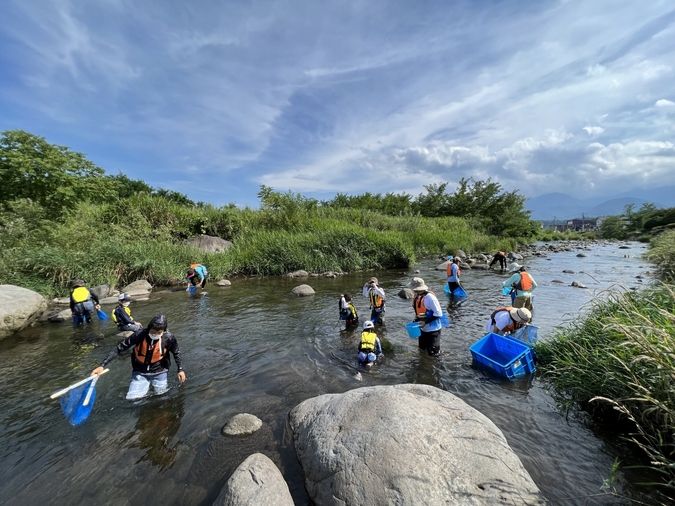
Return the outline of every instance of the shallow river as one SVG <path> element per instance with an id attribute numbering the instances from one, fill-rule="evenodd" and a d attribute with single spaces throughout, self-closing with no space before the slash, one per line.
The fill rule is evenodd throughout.
<path id="1" fill-rule="evenodd" d="M 35 326 L 3 341 L 0 351 L 0 498 L 4 504 L 169 504 L 198 505 L 211 504 L 236 466 L 248 455 L 259 450 L 272 458 L 284 474 L 297 505 L 309 503 L 287 425 L 288 410 L 306 398 L 375 384 L 420 383 L 433 385 L 453 393 L 489 417 L 499 428 L 551 504 L 617 504 L 617 499 L 595 498 L 614 459 L 612 448 L 582 422 L 559 412 L 542 382 L 533 378 L 512 383 L 499 381 L 472 367 L 469 345 L 483 335 L 482 329 L 491 311 L 508 300 L 500 295 L 500 284 L 508 275 L 475 270 L 466 272 L 462 279 L 470 300 L 451 312 L 453 326 L 443 330 L 440 358 L 423 356 L 405 332 L 404 323 L 412 318 L 411 302 L 395 296 L 417 269 L 443 302 L 443 273 L 433 270 L 438 261 L 423 261 L 408 271 L 366 272 L 333 279 L 309 278 L 317 296 L 297 299 L 289 292 L 299 281 L 279 278 L 234 280 L 231 288 L 208 287 L 206 295 L 190 299 L 185 292 L 159 291 L 149 301 L 132 303 L 133 315 L 145 322 L 156 312 L 165 312 L 181 347 L 188 383 L 177 387 L 174 364 L 170 375 L 171 391 L 165 395 L 134 403 L 124 401 L 130 374 L 129 357 L 118 358 L 98 383 L 95 410 L 85 425 L 74 429 L 63 419 L 57 402 L 47 399 L 50 393 L 88 374 L 117 342 L 112 324 L 105 323 L 74 331 L 68 323 Z M 542 340 L 557 326 L 578 316 L 590 301 L 612 287 L 634 288 L 641 285 L 635 277 L 651 267 L 639 258 L 645 246 L 634 243 L 626 251 L 614 245 L 595 246 L 579 259 L 576 251 L 529 258 L 524 262 L 537 282 L 534 319 Z M 359 295 L 364 280 L 375 274 L 387 293 L 386 328 L 379 333 L 385 342 L 385 360 L 356 380 L 354 365 L 358 333 L 340 333 L 337 315 L 339 293 L 351 292 L 362 317 L 368 317 L 367 301 Z M 244 411 L 263 419 L 263 428 L 253 436 L 237 439 L 221 435 L 221 428 L 230 416 Z M 569 287 L 573 279 L 586 284 L 587 290 Z M 564 268 L 578 271 L 575 275 L 561 273 Z M 566 281 L 566 286 L 550 282 L 555 279 Z"/>

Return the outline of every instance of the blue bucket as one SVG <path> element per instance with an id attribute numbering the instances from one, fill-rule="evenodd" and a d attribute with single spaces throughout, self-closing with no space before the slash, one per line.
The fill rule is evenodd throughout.
<path id="1" fill-rule="evenodd" d="M 187 291 L 189 295 L 195 295 L 197 290 L 197 287 L 194 285 L 189 285 L 186 291 Z"/>
<path id="2" fill-rule="evenodd" d="M 460 299 L 464 299 L 468 298 L 468 295 L 464 289 L 460 286 L 453 291 L 454 297 Z"/>
<path id="3" fill-rule="evenodd" d="M 446 283 L 444 286 L 444 292 L 448 295 L 450 295 L 450 290 L 448 285 Z"/>
<path id="4" fill-rule="evenodd" d="M 501 293 L 501 294 L 505 296 L 509 296 L 513 288 L 506 286 L 502 288 Z"/>
<path id="5" fill-rule="evenodd" d="M 421 326 L 419 322 L 410 322 L 405 325 L 407 331 L 410 338 L 415 339 L 421 336 Z"/>
<path id="6" fill-rule="evenodd" d="M 449 318 L 447 314 L 443 314 L 440 319 L 441 323 L 444 328 L 446 328 L 450 326 L 450 322 Z"/>

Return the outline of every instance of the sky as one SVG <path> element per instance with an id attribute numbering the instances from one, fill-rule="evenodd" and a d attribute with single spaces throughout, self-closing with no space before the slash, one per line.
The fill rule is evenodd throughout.
<path id="1" fill-rule="evenodd" d="M 328 200 L 336 193 L 405 192 L 416 196 L 426 185 L 448 181 L 451 189 L 461 177 L 493 178 L 505 188 L 532 197 L 555 191 L 588 198 L 675 184 L 675 4 L 671 1 L 467 1 L 433 0 L 251 1 L 2 0 L 0 31 L 0 130 L 23 129 L 82 153 L 111 174 L 120 172 L 158 187 L 179 191 L 198 201 L 255 206 L 260 184 Z"/>

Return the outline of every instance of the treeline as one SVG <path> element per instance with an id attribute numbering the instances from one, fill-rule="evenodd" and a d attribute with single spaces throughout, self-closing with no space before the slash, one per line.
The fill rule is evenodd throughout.
<path id="1" fill-rule="evenodd" d="M 653 203 L 645 203 L 637 211 L 633 204 L 627 205 L 624 210 L 623 214 L 619 216 L 611 216 L 604 219 L 599 228 L 600 237 L 607 239 L 617 239 L 622 240 L 631 239 L 647 241 L 651 238 L 667 230 L 675 229 L 675 208 L 657 208 Z"/>
<path id="2" fill-rule="evenodd" d="M 513 208 L 510 216 L 500 217 L 497 206 L 507 215 L 509 202 L 517 204 L 519 195 L 502 192 L 497 183 L 464 181 L 455 193 L 448 193 L 445 185 L 430 188 L 417 198 L 399 197 L 408 206 L 391 207 L 392 195 L 339 196 L 329 201 L 319 201 L 289 192 L 283 194 L 263 185 L 259 191 L 260 209 L 239 208 L 233 205 L 219 207 L 191 200 L 181 193 L 155 188 L 121 174 L 109 175 L 82 154 L 48 143 L 45 139 L 23 131 L 7 131 L 0 138 L 0 176 L 4 185 L 0 198 L 0 283 L 16 284 L 38 290 L 46 295 L 63 294 L 71 278 L 83 278 L 90 284 L 107 283 L 116 286 L 142 277 L 158 284 L 179 282 L 189 262 L 197 260 L 207 263 L 213 276 L 238 275 L 275 275 L 302 268 L 313 272 L 365 270 L 408 266 L 418 255 L 447 254 L 458 249 L 476 252 L 515 248 L 518 240 L 532 235 L 534 228 L 524 210 Z M 204 254 L 185 244 L 184 240 L 200 233 L 231 240 L 235 245 L 224 254 Z M 364 207 L 369 198 L 373 209 Z M 488 215 L 480 215 L 481 205 Z"/>

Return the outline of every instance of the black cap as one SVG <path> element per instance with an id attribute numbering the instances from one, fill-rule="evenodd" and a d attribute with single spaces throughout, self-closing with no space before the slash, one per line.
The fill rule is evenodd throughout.
<path id="1" fill-rule="evenodd" d="M 167 317 L 163 314 L 158 314 L 153 317 L 150 321 L 148 325 L 148 329 L 161 330 L 167 330 Z"/>

